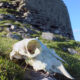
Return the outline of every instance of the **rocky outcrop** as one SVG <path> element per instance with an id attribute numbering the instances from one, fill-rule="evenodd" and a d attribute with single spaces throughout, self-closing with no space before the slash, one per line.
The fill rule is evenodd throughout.
<path id="1" fill-rule="evenodd" d="M 53 33 L 62 35 L 69 38 L 70 39 L 74 39 L 72 30 L 70 21 L 68 11 L 65 5 L 62 0 L 23 0 L 25 1 L 21 0 L 23 1 L 21 2 L 19 7 L 18 10 L 22 11 L 24 8 L 25 12 L 23 15 L 23 17 L 27 20 L 25 21 L 31 24 L 38 29 L 44 31 L 44 32 L 46 31 L 51 32 Z"/>
<path id="2" fill-rule="evenodd" d="M 70 39 L 74 39 L 74 38 L 72 30 L 70 21 L 68 12 L 66 7 L 62 0 L 50 0 L 52 1 L 48 0 L 13 0 L 15 1 L 11 0 L 10 1 L 12 2 L 8 3 L 10 2 L 1 2 L 0 0 L 0 7 L 1 9 L 5 9 L 4 11 L 8 13 L 9 14 L 1 14 L 0 12 L 0 21 L 7 20 L 19 21 L 20 22 L 23 24 L 29 24 L 33 26 L 31 27 L 35 30 L 37 30 L 43 32 L 50 32 L 52 34 L 57 34 L 61 35 L 65 37 L 68 37 Z M 33 32 L 29 30 L 30 33 L 34 33 Z"/>

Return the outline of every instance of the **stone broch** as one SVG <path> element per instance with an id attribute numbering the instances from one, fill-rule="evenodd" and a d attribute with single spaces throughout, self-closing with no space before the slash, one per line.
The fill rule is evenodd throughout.
<path id="1" fill-rule="evenodd" d="M 22 10 L 23 8 L 27 10 L 24 10 L 27 12 L 23 13 L 26 15 L 24 16 L 27 22 L 31 24 L 35 27 L 39 29 L 39 30 L 51 32 L 53 33 L 62 35 L 69 38 L 70 39 L 74 39 L 72 30 L 70 21 L 68 11 L 63 1 L 61 0 L 24 0 L 24 1 L 22 0 L 21 5 L 20 3 L 19 11 L 21 7 Z"/>

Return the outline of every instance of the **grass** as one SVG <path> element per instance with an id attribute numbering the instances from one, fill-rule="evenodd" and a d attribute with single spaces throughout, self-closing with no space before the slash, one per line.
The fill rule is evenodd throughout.
<path id="1" fill-rule="evenodd" d="M 16 42 L 17 42 L 17 40 L 13 40 L 9 38 L 6 38 L 0 37 L 0 80 L 22 80 L 23 75 L 22 77 L 24 71 L 19 65 L 14 63 L 9 59 L 9 55 L 12 49 L 12 45 Z"/>
<path id="2" fill-rule="evenodd" d="M 24 71 L 20 66 L 16 64 L 11 61 L 0 56 L 0 80 L 22 80 L 22 77 L 24 76 L 22 76 Z"/>
<path id="3" fill-rule="evenodd" d="M 24 27 L 24 26 L 28 28 L 31 26 L 28 24 L 22 24 L 21 22 L 12 20 L 3 20 L 1 21 L 0 22 L 0 26 L 7 27 L 9 27 L 5 24 L 8 23 L 9 23 L 16 26 L 20 27 Z"/>
<path id="4" fill-rule="evenodd" d="M 9 2 L 9 3 L 13 0 L 0 0 L 3 2 Z"/>
<path id="5" fill-rule="evenodd" d="M 11 52 L 12 46 L 17 40 L 13 40 L 9 38 L 5 38 L 0 36 L 0 55 L 4 57 L 6 56 L 6 58 L 9 58 L 9 53 Z"/>
<path id="6" fill-rule="evenodd" d="M 67 61 L 68 64 L 70 65 L 66 65 L 66 64 L 63 65 L 65 66 L 68 71 L 72 76 L 75 77 L 77 80 L 80 80 L 80 55 L 76 54 L 74 55 L 69 54 L 68 51 L 65 52 L 63 49 L 65 47 L 65 48 L 73 48 L 79 51 L 80 48 L 78 47 L 80 45 L 80 42 L 77 42 L 72 40 L 69 41 L 66 41 L 66 42 L 64 41 L 64 42 L 57 42 L 57 41 L 47 41 L 47 40 L 43 40 L 42 38 L 41 41 L 46 44 L 49 48 L 54 48 L 57 54 L 63 58 L 64 60 Z M 9 38 L 2 37 L 0 36 L 0 78 L 1 78 L 1 80 L 9 80 L 9 78 L 11 78 L 8 74 L 11 74 L 12 77 L 13 77 L 13 80 L 16 80 L 18 74 L 22 72 L 21 70 L 19 70 L 20 69 L 20 66 L 12 62 L 12 61 L 10 61 L 10 59 L 9 59 L 9 54 L 11 51 L 12 50 L 12 46 L 15 42 L 17 42 L 17 40 L 14 40 Z M 2 68 L 3 65 L 6 65 Z M 7 72 L 12 71 L 10 73 Z M 17 73 L 16 71 L 18 71 Z M 19 71 L 21 71 L 21 72 L 19 72 Z M 15 65 L 13 66 L 13 65 Z M 15 68 L 14 67 L 15 66 Z M 19 69 L 17 70 L 17 69 Z M 3 72 L 1 73 L 1 72 Z M 77 73 L 75 74 L 75 73 Z M 6 72 L 6 73 L 5 73 Z M 13 73 L 12 72 L 13 72 Z M 15 74 L 16 73 L 16 74 Z M 6 78 L 6 79 L 5 79 Z M 17 79 L 18 80 L 18 79 Z M 20 80 L 20 79 L 19 80 Z"/>
<path id="7" fill-rule="evenodd" d="M 17 10 L 5 8 L 1 9 L 0 10 L 0 14 L 11 14 L 16 15 L 20 14 Z"/>

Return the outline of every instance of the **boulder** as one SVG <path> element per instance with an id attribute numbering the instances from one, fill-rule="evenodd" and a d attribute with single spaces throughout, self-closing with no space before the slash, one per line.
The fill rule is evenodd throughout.
<path id="1" fill-rule="evenodd" d="M 55 40 L 56 39 L 55 35 L 52 34 L 54 33 L 47 32 L 43 32 L 42 34 L 42 38 L 48 40 Z"/>
<path id="2" fill-rule="evenodd" d="M 79 53 L 77 51 L 71 48 L 68 48 L 68 52 L 73 55 Z"/>

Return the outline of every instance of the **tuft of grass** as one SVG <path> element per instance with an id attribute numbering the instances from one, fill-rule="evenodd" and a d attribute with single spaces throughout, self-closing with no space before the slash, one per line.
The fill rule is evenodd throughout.
<path id="1" fill-rule="evenodd" d="M 12 49 L 12 45 L 16 42 L 18 41 L 16 40 L 14 40 L 9 38 L 1 37 L 0 35 L 0 80 L 24 80 L 22 79 L 23 77 L 24 69 L 22 69 L 19 65 L 14 63 L 9 59 L 9 55 Z"/>
<path id="2" fill-rule="evenodd" d="M 9 58 L 9 55 L 12 49 L 12 45 L 16 42 L 18 41 L 16 40 L 14 40 L 9 38 L 1 37 L 0 35 L 0 56 L 2 56 L 8 58 Z"/>
<path id="3" fill-rule="evenodd" d="M 3 2 L 11 2 L 13 0 L 0 0 Z"/>
<path id="4" fill-rule="evenodd" d="M 0 9 L 0 14 L 12 14 L 15 15 L 20 13 L 18 11 L 13 9 L 3 8 L 4 9 Z"/>
<path id="5" fill-rule="evenodd" d="M 0 26 L 7 27 L 9 27 L 5 24 L 7 23 L 20 27 L 22 27 L 23 29 L 24 26 L 28 28 L 30 28 L 30 25 L 28 24 L 24 24 L 18 21 L 10 20 L 4 20 L 0 21 Z"/>
<path id="6" fill-rule="evenodd" d="M 4 58 L 0 56 L 0 80 L 22 80 L 24 70 L 18 65 L 9 60 Z"/>

